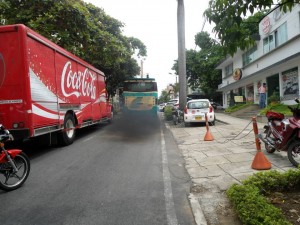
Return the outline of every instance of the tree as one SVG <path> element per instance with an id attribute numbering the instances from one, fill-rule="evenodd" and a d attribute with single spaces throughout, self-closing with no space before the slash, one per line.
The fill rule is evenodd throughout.
<path id="1" fill-rule="evenodd" d="M 139 65 L 133 57 L 137 50 L 139 56 L 147 56 L 146 46 L 138 39 L 133 37 L 127 37 L 122 34 L 123 23 L 107 15 L 104 10 L 81 0 L 62 0 L 58 1 L 52 0 L 1 0 L 0 5 L 1 9 L 0 16 L 1 21 L 7 24 L 13 24 L 22 23 L 64 48 L 83 59 L 102 71 L 106 74 L 106 81 L 109 93 L 113 94 L 116 88 L 128 77 L 132 77 L 139 73 Z"/>
<path id="2" fill-rule="evenodd" d="M 236 52 L 237 48 L 241 48 L 243 50 L 249 47 L 254 44 L 254 38 L 249 34 L 245 33 L 245 29 L 243 27 L 244 22 L 246 22 L 242 20 L 250 13 L 252 15 L 257 11 L 262 13 L 260 16 L 265 12 L 275 6 L 279 6 L 283 11 L 291 10 L 293 4 L 300 3 L 300 0 L 281 0 L 276 5 L 275 0 L 245 0 L 241 1 L 233 0 L 210 0 L 208 9 L 203 13 L 209 22 L 215 24 L 214 31 L 217 35 L 221 42 L 221 43 L 225 48 L 226 52 L 232 55 Z M 257 28 L 261 18 L 257 18 L 256 24 Z"/>
<path id="3" fill-rule="evenodd" d="M 165 90 L 163 90 L 160 95 L 158 101 L 160 103 L 168 102 L 170 99 L 170 93 L 169 93 Z"/>
<path id="4" fill-rule="evenodd" d="M 204 94 L 213 98 L 217 97 L 219 95 L 216 92 L 217 89 L 222 80 L 221 71 L 215 69 L 216 65 L 225 57 L 222 46 L 215 40 L 211 38 L 207 32 L 199 32 L 195 37 L 195 44 L 201 48 L 201 51 L 191 50 L 187 50 L 186 53 L 187 58 L 186 62 L 187 72 L 187 80 L 188 86 L 194 89 L 200 88 Z M 177 62 L 175 62 L 172 69 L 177 71 Z"/>

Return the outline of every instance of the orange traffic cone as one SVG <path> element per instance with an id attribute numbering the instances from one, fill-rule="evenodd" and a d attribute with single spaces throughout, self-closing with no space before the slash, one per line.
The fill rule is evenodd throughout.
<path id="1" fill-rule="evenodd" d="M 265 156 L 261 150 L 260 142 L 258 136 L 258 129 L 256 119 L 256 117 L 254 117 L 252 118 L 253 124 L 253 129 L 254 131 L 256 144 L 257 152 L 251 166 L 253 169 L 262 170 L 267 170 L 271 168 L 271 164 Z"/>
<path id="2" fill-rule="evenodd" d="M 254 159 L 252 163 L 252 169 L 261 170 L 267 170 L 271 168 L 271 164 L 268 160 L 263 153 L 264 152 L 258 151 L 256 154 Z"/>
<path id="3" fill-rule="evenodd" d="M 207 114 L 205 114 L 206 124 L 206 129 L 207 131 L 204 138 L 204 141 L 213 141 L 214 139 L 212 135 L 209 130 L 209 128 Z"/>

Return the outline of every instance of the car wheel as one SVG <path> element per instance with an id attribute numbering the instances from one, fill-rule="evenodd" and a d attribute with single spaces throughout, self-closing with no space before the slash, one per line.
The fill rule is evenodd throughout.
<path id="1" fill-rule="evenodd" d="M 208 123 L 212 126 L 216 125 L 215 124 L 215 122 L 216 118 L 214 116 L 214 120 L 211 122 Z"/>

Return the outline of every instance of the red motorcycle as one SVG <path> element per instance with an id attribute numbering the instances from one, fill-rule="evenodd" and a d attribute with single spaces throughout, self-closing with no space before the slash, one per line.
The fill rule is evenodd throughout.
<path id="1" fill-rule="evenodd" d="M 264 126 L 264 132 L 258 135 L 259 139 L 265 143 L 265 148 L 268 153 L 273 153 L 277 150 L 278 151 L 287 151 L 288 159 L 294 166 L 298 167 L 300 160 L 300 114 L 299 103 L 300 103 L 299 99 L 294 99 L 298 103 L 297 107 L 293 107 L 289 106 L 288 107 L 294 115 L 290 119 L 285 118 L 284 114 L 272 111 L 267 111 L 266 116 L 268 120 L 268 124 Z"/>
<path id="2" fill-rule="evenodd" d="M 20 187 L 26 180 L 29 174 L 30 170 L 30 162 L 28 157 L 22 150 L 16 149 L 6 150 L 4 147 L 4 142 L 14 139 L 7 129 L 5 129 L 3 125 L 0 124 L 0 189 L 7 191 L 11 191 L 16 189 Z"/>

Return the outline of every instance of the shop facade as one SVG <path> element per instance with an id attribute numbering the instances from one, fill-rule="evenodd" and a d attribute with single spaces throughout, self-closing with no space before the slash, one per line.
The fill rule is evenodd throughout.
<path id="1" fill-rule="evenodd" d="M 225 108 L 237 103 L 248 102 L 259 103 L 259 96 L 258 89 L 263 83 L 267 83 L 267 105 L 269 97 L 274 94 L 279 96 L 283 104 L 294 104 L 294 98 L 299 97 L 300 67 L 300 4 L 295 4 L 292 10 L 285 13 L 276 8 L 259 23 L 259 35 L 256 35 L 256 45 L 245 51 L 238 50 L 233 57 L 228 57 L 215 68 L 222 70 L 222 83 L 218 86 L 218 91 L 222 92 L 223 104 Z"/>

